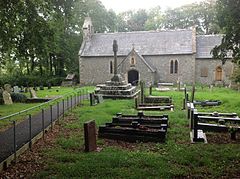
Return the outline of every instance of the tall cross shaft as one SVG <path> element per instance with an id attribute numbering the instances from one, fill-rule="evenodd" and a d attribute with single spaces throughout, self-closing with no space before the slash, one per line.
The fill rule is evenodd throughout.
<path id="1" fill-rule="evenodd" d="M 113 45 L 114 59 L 114 75 L 117 75 L 117 57 L 118 45 L 116 40 L 113 41 Z"/>

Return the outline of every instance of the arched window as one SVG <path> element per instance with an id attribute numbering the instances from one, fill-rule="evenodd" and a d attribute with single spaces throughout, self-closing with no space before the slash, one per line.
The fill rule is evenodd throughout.
<path id="1" fill-rule="evenodd" d="M 173 60 L 171 60 L 170 65 L 170 74 L 173 74 L 174 70 L 173 69 L 174 67 Z"/>
<path id="2" fill-rule="evenodd" d="M 174 67 L 175 65 L 175 69 L 174 73 L 178 73 L 178 62 L 179 61 L 175 60 L 175 64 Z"/>
<path id="3" fill-rule="evenodd" d="M 219 65 L 216 69 L 215 74 L 215 80 L 218 81 L 222 81 L 222 69 Z"/>
<path id="4" fill-rule="evenodd" d="M 131 65 L 135 65 L 135 61 L 134 57 L 132 57 L 130 63 Z"/>
<path id="5" fill-rule="evenodd" d="M 113 72 L 113 63 L 114 62 L 110 61 L 110 74 L 114 73 Z"/>

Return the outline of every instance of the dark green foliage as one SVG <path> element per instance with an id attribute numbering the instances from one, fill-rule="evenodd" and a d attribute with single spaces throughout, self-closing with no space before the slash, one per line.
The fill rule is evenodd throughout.
<path id="1" fill-rule="evenodd" d="M 27 98 L 26 95 L 19 93 L 11 93 L 11 97 L 13 102 L 18 102 L 22 103 L 26 102 Z"/>
<path id="2" fill-rule="evenodd" d="M 49 82 L 50 84 L 51 82 L 52 86 L 57 86 L 61 85 L 62 80 L 63 82 L 64 77 L 45 76 L 39 76 L 23 75 L 20 75 L 16 76 L 1 76 L 0 79 L 0 86 L 4 87 L 4 84 L 11 84 L 12 86 L 16 85 L 20 87 L 21 86 L 35 86 L 33 85 L 40 86 L 40 85 L 47 86 Z"/>

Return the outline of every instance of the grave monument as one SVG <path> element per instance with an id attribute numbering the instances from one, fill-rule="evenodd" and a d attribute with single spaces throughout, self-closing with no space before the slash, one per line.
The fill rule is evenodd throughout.
<path id="1" fill-rule="evenodd" d="M 101 84 L 97 85 L 97 89 L 95 90 L 95 94 L 100 94 L 104 97 L 102 98 L 115 98 L 113 99 L 120 98 L 131 98 L 135 97 L 138 93 L 139 92 L 136 88 L 136 87 L 131 85 L 130 83 L 126 83 L 126 81 L 124 81 L 122 77 L 117 71 L 117 57 L 118 45 L 116 40 L 114 40 L 113 43 L 114 61 L 114 75 L 111 79 L 111 80 L 106 82 L 105 84 Z"/>

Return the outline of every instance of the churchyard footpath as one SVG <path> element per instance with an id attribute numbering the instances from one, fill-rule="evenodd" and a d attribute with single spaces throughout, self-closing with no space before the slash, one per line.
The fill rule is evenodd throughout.
<path id="1" fill-rule="evenodd" d="M 82 103 L 82 101 L 89 98 L 87 94 L 83 92 L 85 91 L 81 91 L 75 95 L 68 96 L 66 99 L 62 99 L 55 104 L 49 106 L 49 108 L 44 109 L 36 115 L 30 115 L 23 121 L 17 124 L 14 119 L 15 115 L 10 115 L 13 125 L 6 130 L 0 133 L 0 171 L 8 167 L 12 161 L 16 161 L 18 155 L 19 155 L 28 149 L 32 150 L 31 149 L 32 144 L 42 137 L 44 138 L 44 134 L 47 130 L 52 129 L 56 121 L 62 117 L 63 119 L 65 113 L 78 105 Z M 6 118 L 0 118 L 1 121 Z"/>

